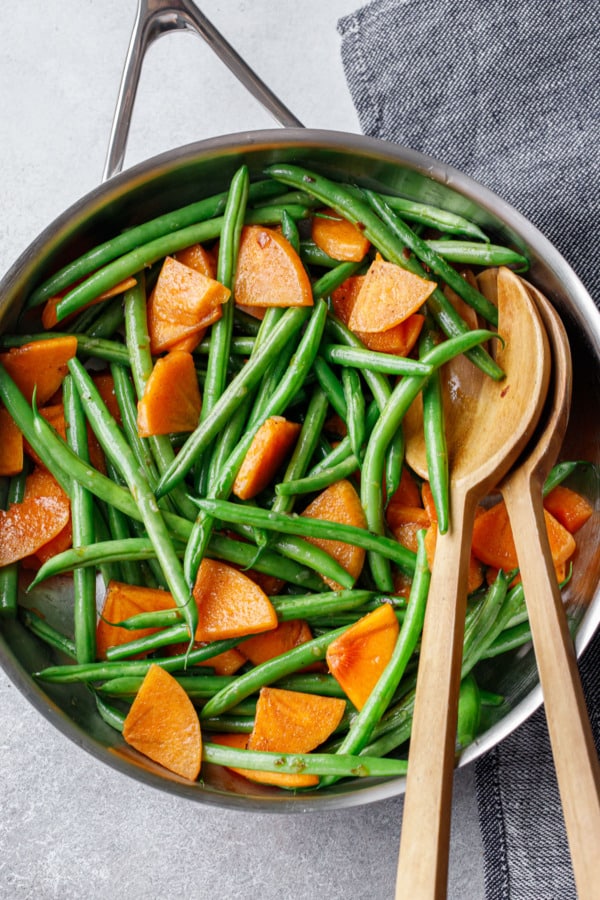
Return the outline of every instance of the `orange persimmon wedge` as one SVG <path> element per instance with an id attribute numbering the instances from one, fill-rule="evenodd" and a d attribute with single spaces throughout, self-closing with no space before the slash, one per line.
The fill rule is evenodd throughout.
<path id="1" fill-rule="evenodd" d="M 119 295 L 130 289 L 136 285 L 136 279 L 132 277 L 128 277 L 113 287 L 104 292 L 81 308 L 79 312 L 103 301 Z M 47 330 L 53 328 L 57 323 L 56 307 L 67 291 L 48 299 L 42 312 L 42 325 Z M 61 322 L 63 324 L 67 321 L 73 318 L 75 314 L 64 318 Z"/>
<path id="2" fill-rule="evenodd" d="M 7 510 L 0 510 L 0 567 L 4 566 L 33 554 L 59 534 L 70 520 L 70 500 L 54 477 L 45 468 L 36 468 L 26 478 L 23 502 L 11 504 Z"/>
<path id="3" fill-rule="evenodd" d="M 181 251 L 176 252 L 173 256 L 177 261 L 212 279 L 216 279 L 216 265 L 215 260 L 212 254 L 204 248 L 202 244 L 197 243 Z"/>
<path id="4" fill-rule="evenodd" d="M 361 528 L 368 527 L 358 493 L 349 481 L 342 480 L 331 485 L 323 491 L 307 506 L 301 515 L 328 521 L 351 525 Z M 361 573 L 365 557 L 365 551 L 356 546 L 335 540 L 320 538 L 305 538 L 310 542 L 326 551 L 356 579 Z M 332 590 L 340 590 L 341 586 L 330 578 L 323 578 Z"/>
<path id="5" fill-rule="evenodd" d="M 123 735 L 125 741 L 141 753 L 176 774 L 191 781 L 195 781 L 200 773 L 202 752 L 202 739 L 199 719 L 193 704 L 184 690 L 173 676 L 158 665 L 151 665 L 140 687 L 124 722 Z"/>
<path id="6" fill-rule="evenodd" d="M 418 311 L 436 287 L 436 283 L 423 278 L 408 271 L 393 263 L 377 258 L 369 268 L 360 289 L 347 325 L 351 330 L 372 333 L 383 332 L 399 324 Z"/>
<path id="7" fill-rule="evenodd" d="M 274 629 L 278 624 L 276 612 L 267 596 L 257 584 L 240 571 L 220 561 L 204 558 L 199 567 L 193 592 L 198 608 L 198 623 L 195 639 L 199 641 L 211 641 L 244 636 Z"/>
<path id="8" fill-rule="evenodd" d="M 353 330 L 356 335 L 368 349 L 379 352 L 383 352 L 401 356 L 408 356 L 416 343 L 422 329 L 425 318 L 421 313 L 414 313 L 402 322 L 384 331 L 377 333 L 371 333 Z M 339 319 L 347 326 L 359 293 L 366 276 L 351 276 L 332 292 L 331 298 L 334 312 Z"/>
<path id="9" fill-rule="evenodd" d="M 43 406 L 61 386 L 68 370 L 67 361 L 76 355 L 77 347 L 77 339 L 73 334 L 59 337 L 33 341 L 0 354 L 0 361 L 30 404 L 35 388 L 37 405 Z"/>
<path id="10" fill-rule="evenodd" d="M 99 660 L 105 658 L 107 649 L 155 633 L 158 628 L 148 628 L 129 630 L 118 626 L 118 623 L 140 613 L 172 609 L 176 607 L 172 596 L 168 591 L 110 580 L 106 590 L 101 616 L 97 624 L 96 635 L 96 649 Z"/>
<path id="11" fill-rule="evenodd" d="M 138 404 L 138 432 L 141 437 L 193 431 L 197 426 L 201 409 L 201 399 L 193 357 L 191 353 L 173 349 L 163 357 L 157 360 L 147 382 L 144 393 Z"/>
<path id="12" fill-rule="evenodd" d="M 398 504 L 402 506 L 419 507 L 423 507 L 419 486 L 406 466 L 403 467 L 399 484 L 394 493 L 388 500 L 388 506 L 394 504 Z"/>
<path id="13" fill-rule="evenodd" d="M 413 552 L 417 552 L 417 534 L 419 530 L 426 529 L 430 526 L 431 522 L 428 512 L 420 507 L 411 507 L 398 504 L 391 504 L 387 507 L 385 516 L 388 525 L 398 541 Z"/>
<path id="14" fill-rule="evenodd" d="M 518 567 L 517 553 L 505 504 L 501 501 L 477 516 L 474 524 L 472 547 L 474 555 L 485 564 L 509 571 Z M 555 567 L 565 562 L 572 556 L 576 547 L 575 540 L 568 530 L 545 509 L 544 513 L 550 548 Z"/>
<path id="15" fill-rule="evenodd" d="M 148 326 L 152 354 L 160 354 L 186 338 L 196 335 L 196 344 L 200 339 L 200 332 L 221 317 L 221 305 L 228 301 L 231 292 L 221 283 L 186 265 L 171 257 L 166 257 L 156 283 L 147 304 Z"/>
<path id="16" fill-rule="evenodd" d="M 329 645 L 326 655 L 326 660 L 330 671 L 356 708 L 361 710 L 391 657 L 399 634 L 399 626 L 395 613 L 389 604 L 384 603 L 360 619 Z"/>
<path id="17" fill-rule="evenodd" d="M 219 675 L 232 675 L 246 663 L 246 658 L 235 648 L 231 648 L 210 658 L 193 664 L 194 666 L 210 668 L 214 670 L 214 674 Z M 189 648 L 189 642 L 181 642 L 164 647 L 164 652 L 166 656 L 177 656 L 186 654 Z M 194 641 L 192 645 L 192 649 L 198 649 L 206 646 L 206 642 Z"/>
<path id="18" fill-rule="evenodd" d="M 294 445 L 301 428 L 300 424 L 289 421 L 281 416 L 271 416 L 260 426 L 255 435 L 237 474 L 232 489 L 233 493 L 241 499 L 251 499 L 266 488 Z"/>
<path id="19" fill-rule="evenodd" d="M 312 291 L 309 277 L 298 255 L 290 243 L 277 231 L 261 226 L 246 226 L 242 229 L 234 285 L 234 295 L 236 303 L 246 307 L 289 307 L 313 305 Z"/>
<path id="20" fill-rule="evenodd" d="M 244 641 L 240 646 L 240 650 L 244 657 L 257 665 L 282 654 L 312 639 L 313 635 L 307 623 L 300 619 L 296 619 L 282 622 L 274 629 L 263 633 Z"/>
<path id="21" fill-rule="evenodd" d="M 34 557 L 42 564 L 54 556 L 66 550 L 72 546 L 72 523 L 70 517 L 69 520 L 62 530 L 52 539 L 46 543 L 35 552 Z"/>
<path id="22" fill-rule="evenodd" d="M 370 243 L 361 230 L 355 225 L 342 217 L 332 209 L 328 208 L 320 211 L 321 215 L 317 214 L 313 217 L 311 225 L 311 238 L 317 246 L 335 260 L 360 262 L 370 248 Z"/>
<path id="23" fill-rule="evenodd" d="M 5 409 L 0 409 L 0 476 L 12 476 L 21 472 L 23 468 L 24 456 L 24 442 L 22 434 L 9 412 Z"/>
<path id="24" fill-rule="evenodd" d="M 585 498 L 576 492 L 560 484 L 550 492 L 544 499 L 544 508 L 564 527 L 572 534 L 576 533 L 588 520 L 593 512 L 593 508 Z"/>

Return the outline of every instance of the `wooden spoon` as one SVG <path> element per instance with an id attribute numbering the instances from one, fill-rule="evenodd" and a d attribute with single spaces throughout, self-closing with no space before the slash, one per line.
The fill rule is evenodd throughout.
<path id="1" fill-rule="evenodd" d="M 447 437 L 450 466 L 450 526 L 446 534 L 438 536 L 420 654 L 400 848 L 396 897 L 405 900 L 429 900 L 446 896 L 457 709 L 467 591 L 467 573 L 476 505 L 504 476 L 532 436 L 544 404 L 550 376 L 550 356 L 547 338 L 536 307 L 518 277 L 503 267 L 498 275 L 499 332 L 506 343 L 498 345 L 496 359 L 507 375 L 503 381 L 495 382 L 474 370 L 465 393 L 456 384 L 451 403 L 455 414 L 447 418 Z M 404 420 L 408 462 L 419 474 L 426 475 L 427 467 L 417 412 Z"/>
<path id="2" fill-rule="evenodd" d="M 557 458 L 568 423 L 572 380 L 571 359 L 567 335 L 560 319 L 548 300 L 536 289 L 527 285 L 540 313 L 549 337 L 553 356 L 553 381 L 550 393 L 550 401 L 543 428 L 516 467 L 505 477 L 500 486 L 507 508 L 515 541 L 546 714 L 579 900 L 591 900 L 598 895 L 598 853 L 600 846 L 600 767 L 580 680 L 575 651 L 553 565 L 545 523 L 542 491 L 544 482 Z"/>

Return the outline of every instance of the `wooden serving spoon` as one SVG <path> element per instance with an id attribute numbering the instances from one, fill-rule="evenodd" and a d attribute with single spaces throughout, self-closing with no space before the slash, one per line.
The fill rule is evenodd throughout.
<path id="1" fill-rule="evenodd" d="M 549 344 L 537 310 L 523 284 L 510 270 L 502 268 L 498 274 L 499 332 L 503 340 L 497 348 L 496 359 L 506 374 L 504 381 L 494 382 L 474 368 L 465 390 L 453 384 L 451 415 L 446 418 L 446 429 L 450 468 L 450 526 L 446 534 L 438 536 L 420 653 L 399 858 L 396 897 L 405 900 L 428 900 L 446 897 L 457 710 L 467 592 L 467 575 L 476 505 L 509 470 L 533 434 L 546 398 L 551 366 Z M 405 420 L 406 458 L 414 470 L 426 477 L 427 467 L 417 407 Z"/>
<path id="2" fill-rule="evenodd" d="M 550 340 L 553 359 L 553 380 L 544 425 L 519 463 L 504 479 L 499 487 L 506 504 L 517 552 L 537 664 L 578 895 L 581 900 L 591 900 L 598 895 L 598 853 L 600 846 L 600 767 L 580 680 L 575 651 L 554 569 L 545 523 L 542 491 L 545 480 L 557 458 L 568 423 L 572 377 L 571 357 L 567 335 L 559 317 L 547 299 L 534 286 L 526 285 L 536 303 Z"/>

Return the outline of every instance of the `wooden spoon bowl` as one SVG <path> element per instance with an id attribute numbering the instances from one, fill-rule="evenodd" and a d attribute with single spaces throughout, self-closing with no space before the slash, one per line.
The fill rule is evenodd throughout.
<path id="1" fill-rule="evenodd" d="M 545 402 L 551 369 L 549 344 L 536 307 L 520 279 L 504 267 L 498 271 L 499 333 L 502 339 L 496 348 L 496 359 L 507 375 L 500 383 L 474 373 L 467 392 L 456 392 L 452 408 L 454 415 L 447 416 L 447 436 L 450 471 L 450 526 L 446 534 L 438 536 L 420 655 L 411 741 L 410 746 L 396 896 L 413 900 L 445 896 L 446 889 L 457 710 L 467 592 L 467 573 L 476 504 L 504 477 L 533 434 Z M 416 415 L 406 422 L 407 461 L 419 474 L 426 475 L 426 460 Z"/>

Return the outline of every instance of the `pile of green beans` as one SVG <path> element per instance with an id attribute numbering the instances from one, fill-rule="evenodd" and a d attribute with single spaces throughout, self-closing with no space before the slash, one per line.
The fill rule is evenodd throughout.
<path id="1" fill-rule="evenodd" d="M 432 491 L 442 532 L 449 527 L 448 486 L 439 368 L 457 354 L 465 354 L 493 379 L 503 374 L 484 348 L 498 324 L 496 310 L 459 272 L 455 265 L 527 267 L 527 260 L 512 248 L 496 246 L 474 222 L 408 198 L 393 197 L 338 183 L 295 165 L 275 164 L 255 183 L 243 165 L 224 192 L 131 227 L 69 263 L 32 291 L 19 328 L 0 337 L 3 350 L 68 332 L 77 336 L 77 355 L 69 363 L 63 393 L 69 435 L 63 441 L 0 365 L 0 397 L 28 442 L 71 498 L 73 546 L 47 560 L 34 575 L 13 563 L 0 571 L 0 618 L 14 618 L 55 652 L 57 663 L 33 674 L 43 684 L 88 684 L 101 717 L 118 731 L 149 667 L 156 663 L 172 673 L 197 707 L 206 732 L 251 732 L 259 689 L 267 685 L 347 699 L 330 674 L 303 671 L 326 656 L 329 645 L 360 617 L 389 602 L 402 626 L 394 653 L 365 706 L 358 712 L 349 701 L 340 728 L 316 754 L 250 753 L 204 741 L 203 759 L 214 764 L 260 770 L 318 774 L 321 789 L 342 778 L 401 776 L 406 771 L 403 756 L 410 733 L 417 661 L 429 581 L 423 532 L 419 533 L 417 554 L 397 542 L 385 523 L 385 502 L 398 488 L 404 464 L 402 420 L 410 404 L 422 391 Z M 234 295 L 193 353 L 204 402 L 198 426 L 191 434 L 139 438 L 136 425 L 137 405 L 153 370 L 146 314 L 148 286 L 164 258 L 197 242 L 218 246 L 217 277 Z M 313 631 L 312 640 L 261 664 L 246 663 L 235 676 L 221 676 L 194 666 L 243 643 L 238 637 L 194 647 L 198 612 L 192 591 L 198 569 L 205 556 L 276 578 L 283 587 L 269 597 L 281 622 L 304 618 Z M 409 358 L 371 351 L 334 315 L 330 296 L 349 276 L 366 271 L 375 253 L 437 283 L 425 309 L 426 323 L 420 344 Z M 301 258 L 312 282 L 314 305 L 309 308 L 269 309 L 261 323 L 235 307 L 235 277 L 240 234 L 245 224 L 277 225 Z M 477 662 L 529 640 L 522 592 L 500 571 L 494 583 L 469 597 L 457 742 L 464 747 L 476 736 L 482 703 L 497 701 L 477 685 Z M 155 632 L 108 649 L 105 660 L 96 659 L 96 588 L 112 579 L 170 590 L 174 609 L 140 614 L 117 624 L 126 632 L 149 627 Z M 278 414 L 301 424 L 296 444 L 277 479 L 253 501 L 238 502 L 231 496 L 235 477 L 261 423 Z M 373 247 L 361 262 L 339 262 L 322 251 L 310 240 L 310 216 L 325 205 L 360 227 Z M 297 515 L 319 492 L 343 478 L 354 484 L 365 514 L 366 529 Z M 73 625 L 64 633 L 37 610 L 48 581 L 70 574 L 73 580 Z M 324 538 L 362 547 L 369 560 L 357 580 L 317 543 Z M 111 367 L 121 423 L 110 414 L 92 379 L 93 369 Z M 486 320 L 488 327 L 471 331 L 447 299 L 446 284 Z M 56 331 L 45 332 L 31 324 L 40 305 L 61 291 Z M 27 471 L 0 482 L 2 507 L 22 501 Z M 137 283 L 121 297 L 88 307 L 89 302 L 130 275 Z M 105 474 L 92 467 L 88 451 L 88 427 L 94 432 L 107 460 Z M 334 413 L 346 430 L 335 447 L 327 424 Z M 411 583 L 408 599 L 394 592 L 399 574 Z M 563 464 L 550 477 L 553 486 L 573 471 Z M 164 649 L 185 642 L 188 650 L 163 656 Z"/>

